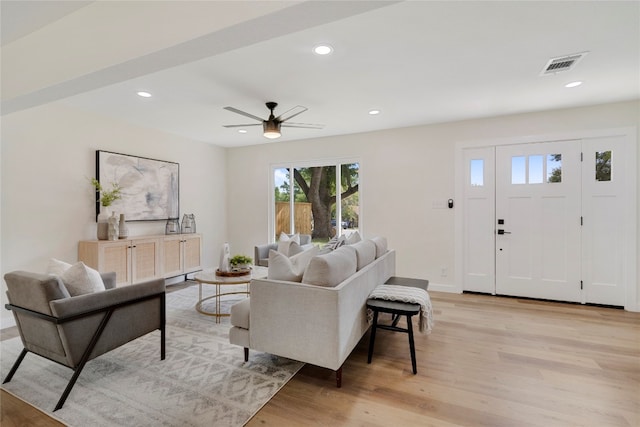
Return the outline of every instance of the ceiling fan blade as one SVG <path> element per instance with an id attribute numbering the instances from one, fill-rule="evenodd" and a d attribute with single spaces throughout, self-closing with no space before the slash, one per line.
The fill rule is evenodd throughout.
<path id="1" fill-rule="evenodd" d="M 223 127 L 230 128 L 240 127 L 255 126 L 259 126 L 262 124 L 257 124 L 251 123 L 253 124 L 246 124 L 228 125 L 223 125 Z"/>
<path id="2" fill-rule="evenodd" d="M 299 106 L 294 107 L 279 115 L 276 119 L 277 121 L 284 122 L 308 110 L 306 107 L 298 105 Z"/>
<path id="3" fill-rule="evenodd" d="M 263 118 L 256 116 L 233 107 L 227 106 L 228 107 L 224 107 L 224 109 L 253 119 L 257 120 L 261 122 L 263 121 Z"/>
<path id="4" fill-rule="evenodd" d="M 285 123 L 281 124 L 281 127 L 303 128 L 310 129 L 323 129 L 325 125 L 321 124 L 317 124 L 297 123 Z"/>

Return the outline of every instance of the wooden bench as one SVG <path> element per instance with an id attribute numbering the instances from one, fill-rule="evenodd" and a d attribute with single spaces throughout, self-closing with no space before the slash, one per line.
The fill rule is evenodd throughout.
<path id="1" fill-rule="evenodd" d="M 412 316 L 416 315 L 420 313 L 420 305 L 416 304 L 376 299 L 367 299 L 367 308 L 373 310 L 373 319 L 368 352 L 368 363 L 370 364 L 372 359 L 376 333 L 377 329 L 383 329 L 398 332 L 408 333 L 410 352 L 412 364 L 413 374 L 417 374 L 417 369 L 413 331 Z M 415 287 L 427 290 L 428 286 L 428 280 L 408 278 L 392 276 L 384 283 L 387 285 L 393 285 Z M 384 313 L 388 313 L 392 315 L 391 324 L 378 324 L 378 316 L 380 312 Z M 406 316 L 407 324 L 407 328 L 402 328 L 397 326 L 399 320 L 401 316 Z"/>

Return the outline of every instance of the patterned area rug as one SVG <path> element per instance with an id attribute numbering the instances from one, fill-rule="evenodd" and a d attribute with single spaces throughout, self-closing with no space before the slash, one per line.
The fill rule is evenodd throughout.
<path id="1" fill-rule="evenodd" d="M 214 318 L 197 313 L 194 308 L 198 294 L 198 286 L 191 287 L 167 294 L 167 317 L 166 360 L 160 361 L 160 332 L 156 331 L 97 358 L 87 363 L 63 408 L 52 414 L 53 409 L 72 374 L 71 370 L 32 354 L 28 354 L 10 383 L 4 384 L 2 388 L 28 402 L 66 424 L 76 426 L 243 426 L 302 367 L 303 363 L 262 353 L 251 351 L 249 362 L 244 362 L 242 348 L 228 343 L 229 318 L 222 318 L 221 324 L 216 324 Z M 6 375 L 22 348 L 20 337 L 0 342 L 2 380 Z M 223 297 L 222 312 L 228 312 L 230 306 L 242 296 Z M 211 299 L 209 309 L 214 309 L 214 303 Z"/>

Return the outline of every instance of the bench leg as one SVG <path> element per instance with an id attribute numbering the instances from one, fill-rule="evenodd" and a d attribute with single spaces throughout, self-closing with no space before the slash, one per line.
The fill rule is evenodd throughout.
<path id="1" fill-rule="evenodd" d="M 411 358 L 412 363 L 413 375 L 417 374 L 417 368 L 415 350 L 413 330 L 411 315 L 407 315 L 407 326 L 409 338 L 409 342 Z"/>
<path id="2" fill-rule="evenodd" d="M 249 358 L 249 348 L 245 347 L 244 348 L 244 361 L 247 362 Z"/>
<path id="3" fill-rule="evenodd" d="M 368 358 L 367 363 L 370 364 L 372 360 L 373 351 L 374 347 L 376 331 L 377 324 L 378 318 L 378 311 L 374 309 L 374 314 L 372 326 L 371 331 L 369 347 L 368 352 Z"/>
<path id="4" fill-rule="evenodd" d="M 342 365 L 336 372 L 336 386 L 337 388 L 341 388 L 342 382 Z"/>

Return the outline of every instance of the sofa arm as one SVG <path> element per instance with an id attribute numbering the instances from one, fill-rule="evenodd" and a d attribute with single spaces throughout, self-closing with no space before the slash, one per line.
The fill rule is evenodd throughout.
<path id="1" fill-rule="evenodd" d="M 114 272 L 107 272 L 105 273 L 100 273 L 102 279 L 105 286 L 105 289 L 112 289 L 116 287 L 116 273 Z"/>
<path id="2" fill-rule="evenodd" d="M 61 323 L 57 326 L 67 359 L 68 366 L 77 366 L 86 348 L 109 310 L 113 308 L 113 312 L 89 359 L 96 357 L 157 329 L 164 329 L 165 319 L 165 289 L 164 278 L 151 281 L 50 302 L 51 310 Z"/>

